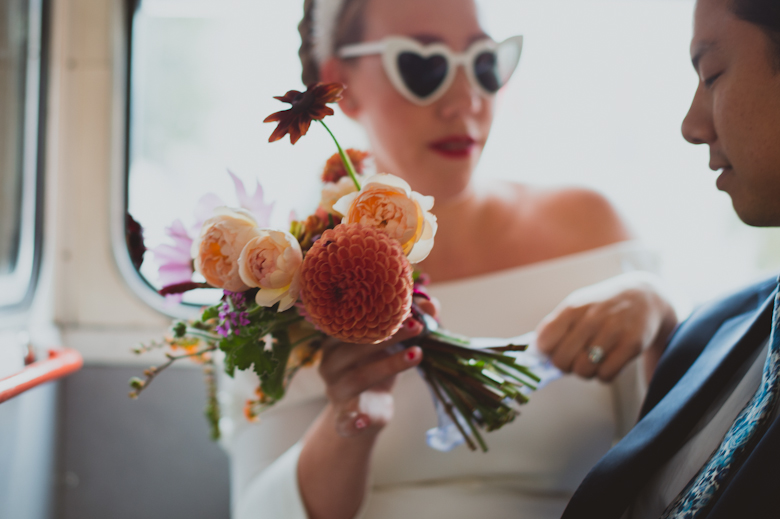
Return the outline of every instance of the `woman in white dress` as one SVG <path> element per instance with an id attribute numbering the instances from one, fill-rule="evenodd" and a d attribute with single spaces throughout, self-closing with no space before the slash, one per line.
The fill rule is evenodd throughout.
<path id="1" fill-rule="evenodd" d="M 414 369 L 422 354 L 416 347 L 390 355 L 385 347 L 418 334 L 422 328 L 412 321 L 390 341 L 378 346 L 328 345 L 318 371 L 304 369 L 293 382 L 284 401 L 262 415 L 260 424 L 245 422 L 240 408 L 257 383 L 244 373 L 224 389 L 231 397 L 232 430 L 226 440 L 232 463 L 232 504 L 236 518 L 384 518 L 559 517 L 570 495 L 590 468 L 635 418 L 641 390 L 633 360 L 644 350 L 648 368 L 677 321 L 673 310 L 647 275 L 622 273 L 653 268 L 652 257 L 635 242 L 612 207 L 601 195 L 582 189 L 545 190 L 511 183 L 477 187 L 471 178 L 492 124 L 496 84 L 480 75 L 480 50 L 489 39 L 479 25 L 474 0 L 306 0 L 301 52 L 305 83 L 340 81 L 348 86 L 340 109 L 365 127 L 378 170 L 403 177 L 416 191 L 435 196 L 439 229 L 432 254 L 419 266 L 431 277 L 430 292 L 440 300 L 442 323 L 451 330 L 475 336 L 512 336 L 538 329 L 538 345 L 560 369 L 571 374 L 536 392 L 515 422 L 485 436 L 491 452 L 484 454 L 461 447 L 443 454 L 425 445 L 425 431 L 437 424 L 430 393 Z M 441 43 L 462 59 L 451 82 L 432 79 L 422 44 Z M 404 49 L 420 52 L 407 69 L 393 69 Z M 358 46 L 402 36 L 401 44 Z"/>

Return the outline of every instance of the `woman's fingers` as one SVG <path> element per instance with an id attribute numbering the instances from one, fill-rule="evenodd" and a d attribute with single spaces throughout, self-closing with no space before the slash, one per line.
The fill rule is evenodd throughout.
<path id="1" fill-rule="evenodd" d="M 628 363 L 640 354 L 642 350 L 642 344 L 634 338 L 629 336 L 622 339 L 612 353 L 608 355 L 598 368 L 597 375 L 600 380 L 607 382 L 612 381 Z"/>
<path id="2" fill-rule="evenodd" d="M 541 352 L 552 357 L 556 349 L 572 327 L 578 320 L 581 310 L 568 306 L 562 306 L 555 310 L 541 321 L 536 330 L 536 345 Z"/>
<path id="3" fill-rule="evenodd" d="M 575 291 L 562 302 L 537 328 L 537 345 L 540 351 L 548 355 L 556 366 L 564 372 L 573 372 L 586 378 L 598 377 L 606 381 L 612 380 L 631 360 L 656 342 L 660 336 L 664 340 L 676 323 L 676 316 L 673 309 L 659 291 L 652 277 L 648 278 L 648 274 L 634 273 L 619 276 Z M 601 360 L 588 355 L 594 346 L 600 347 L 603 353 Z"/>
<path id="4" fill-rule="evenodd" d="M 320 373 L 326 383 L 331 383 L 342 377 L 344 373 L 371 359 L 393 345 L 418 335 L 422 332 L 423 326 L 413 319 L 407 319 L 400 330 L 392 337 L 387 340 L 377 344 L 360 344 L 336 343 L 324 346 L 322 359 L 319 368 Z"/>
<path id="5" fill-rule="evenodd" d="M 632 294 L 626 293 L 621 297 L 598 304 L 587 305 L 577 316 L 577 320 L 571 323 L 565 334 L 559 338 L 555 345 L 546 344 L 554 365 L 566 373 L 571 372 L 587 379 L 595 377 L 605 381 L 610 381 L 635 357 L 640 354 L 647 330 L 652 324 L 648 310 L 641 302 L 632 301 Z M 600 359 L 591 355 L 592 350 L 597 346 L 600 350 Z"/>
<path id="6" fill-rule="evenodd" d="M 422 350 L 416 346 L 396 353 L 386 358 L 360 366 L 348 371 L 336 381 L 329 385 L 328 394 L 332 402 L 347 402 L 361 393 L 393 377 L 399 373 L 417 365 L 422 360 Z"/>
<path id="7" fill-rule="evenodd" d="M 588 379 L 592 378 L 598 374 L 599 370 L 614 354 L 618 347 L 621 334 L 621 328 L 612 320 L 604 320 L 598 327 L 597 332 L 593 335 L 592 339 L 584 343 L 582 348 L 578 353 L 572 365 L 572 372 L 584 378 Z M 596 347 L 600 348 L 600 351 L 592 352 Z M 597 353 L 601 353 L 600 357 Z"/>
<path id="8" fill-rule="evenodd" d="M 438 318 L 439 312 L 439 305 L 438 301 L 434 298 L 429 300 L 419 297 L 415 299 L 415 302 L 420 309 L 425 313 L 435 318 Z"/>
<path id="9" fill-rule="evenodd" d="M 599 314 L 599 308 L 595 306 L 591 306 L 584 311 L 577 321 L 575 321 L 566 334 L 559 341 L 551 357 L 553 364 L 561 370 L 568 373 L 572 371 L 576 359 L 599 331 L 601 317 Z"/>

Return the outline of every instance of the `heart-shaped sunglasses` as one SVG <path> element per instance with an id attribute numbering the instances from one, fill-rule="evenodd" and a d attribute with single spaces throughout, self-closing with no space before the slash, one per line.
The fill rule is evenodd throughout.
<path id="1" fill-rule="evenodd" d="M 470 83 L 485 95 L 492 95 L 505 85 L 517 67 L 523 46 L 523 36 L 514 36 L 500 43 L 488 39 L 476 41 L 464 53 L 457 53 L 443 43 L 424 45 L 411 38 L 399 36 L 393 36 L 377 41 L 347 45 L 339 49 L 338 56 L 345 59 L 371 55 L 381 55 L 384 68 L 394 87 L 408 100 L 419 105 L 427 105 L 436 101 L 448 90 L 456 76 L 458 66 L 463 66 Z"/>

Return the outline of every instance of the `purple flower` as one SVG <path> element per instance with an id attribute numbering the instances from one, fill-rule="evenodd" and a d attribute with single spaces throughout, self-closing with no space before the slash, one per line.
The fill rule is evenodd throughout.
<path id="1" fill-rule="evenodd" d="M 264 192 L 262 187 L 258 180 L 255 192 L 251 197 L 247 193 L 244 184 L 236 175 L 229 171 L 228 172 L 234 183 L 236 194 L 240 207 L 250 212 L 255 218 L 259 227 L 264 228 L 269 226 L 271 214 L 275 203 L 267 204 L 264 201 Z"/>
<path id="2" fill-rule="evenodd" d="M 224 324 L 221 324 L 216 327 L 216 330 L 220 336 L 224 337 L 228 337 L 230 333 L 230 331 L 229 327 Z"/>
<path id="3" fill-rule="evenodd" d="M 212 193 L 208 193 L 199 199 L 194 210 L 195 222 L 191 230 L 191 236 L 198 236 L 200 233 L 203 225 L 206 220 L 214 216 L 214 211 L 218 208 L 227 205 L 218 196 Z"/>
<path id="4" fill-rule="evenodd" d="M 158 274 L 159 283 L 164 287 L 191 281 L 193 272 L 193 266 L 191 256 L 191 249 L 193 240 L 181 220 L 177 220 L 165 229 L 165 233 L 173 242 L 156 246 L 152 251 L 159 265 Z M 174 294 L 166 296 L 169 300 L 179 302 L 182 298 L 182 294 Z"/>
<path id="5" fill-rule="evenodd" d="M 216 208 L 224 205 L 220 198 L 212 194 L 207 194 L 199 200 L 195 211 L 196 223 L 189 231 L 181 220 L 177 219 L 170 226 L 165 228 L 165 234 L 170 238 L 172 242 L 156 246 L 152 251 L 159 265 L 158 272 L 158 278 L 161 285 L 165 287 L 191 281 L 194 270 L 191 254 L 192 245 L 195 238 L 199 233 L 204 221 L 211 216 Z M 171 302 L 180 302 L 183 294 L 173 294 L 166 296 Z"/>
<path id="6" fill-rule="evenodd" d="M 218 316 L 220 323 L 216 328 L 217 333 L 223 337 L 227 337 L 232 334 L 238 334 L 241 327 L 250 325 L 249 314 L 246 312 L 247 304 L 245 293 L 237 292 L 224 291 L 224 301 L 220 307 Z"/>

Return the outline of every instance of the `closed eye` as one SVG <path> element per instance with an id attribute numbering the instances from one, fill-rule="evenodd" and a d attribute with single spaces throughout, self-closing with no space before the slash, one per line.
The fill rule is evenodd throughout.
<path id="1" fill-rule="evenodd" d="M 722 74 L 723 73 L 718 73 L 704 80 L 704 83 L 705 87 L 710 88 L 714 83 Z"/>

